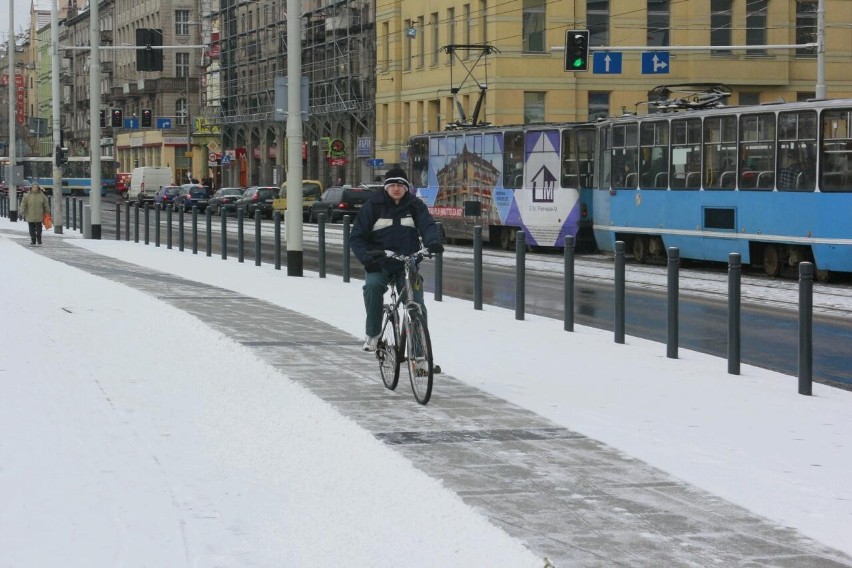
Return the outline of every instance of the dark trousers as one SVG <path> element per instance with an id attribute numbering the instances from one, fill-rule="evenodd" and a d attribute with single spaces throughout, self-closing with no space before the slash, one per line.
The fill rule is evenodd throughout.
<path id="1" fill-rule="evenodd" d="M 41 243 L 42 237 L 42 221 L 36 222 L 28 222 L 29 229 L 29 233 L 31 238 L 31 241 L 34 245 L 36 242 Z"/>

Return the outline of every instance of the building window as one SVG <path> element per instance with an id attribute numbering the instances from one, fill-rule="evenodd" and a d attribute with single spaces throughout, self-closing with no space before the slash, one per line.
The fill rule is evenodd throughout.
<path id="1" fill-rule="evenodd" d="M 175 35 L 189 35 L 190 31 L 189 32 L 190 10 L 175 10 Z"/>
<path id="2" fill-rule="evenodd" d="M 727 46 L 732 45 L 732 0 L 711 0 L 711 14 L 710 18 L 711 30 L 711 46 Z M 729 49 L 715 49 L 710 53 L 715 54 L 731 54 Z"/>
<path id="3" fill-rule="evenodd" d="M 648 0 L 647 7 L 648 12 L 647 23 L 647 46 L 670 46 L 670 0 Z"/>
<path id="4" fill-rule="evenodd" d="M 739 105 L 756 105 L 760 104 L 760 97 L 759 93 L 751 92 L 744 92 L 739 94 Z"/>
<path id="5" fill-rule="evenodd" d="M 470 4 L 464 4 L 463 7 L 463 20 L 464 30 L 463 43 L 467 44 L 471 44 L 471 13 Z M 465 58 L 469 57 L 469 51 L 465 54 Z"/>
<path id="6" fill-rule="evenodd" d="M 176 101 L 175 107 L 175 111 L 176 121 L 178 125 L 185 126 L 188 124 L 188 106 L 187 99 L 181 98 Z"/>
<path id="7" fill-rule="evenodd" d="M 389 71 L 390 65 L 390 39 L 389 22 L 382 22 L 382 67 L 385 72 Z"/>
<path id="8" fill-rule="evenodd" d="M 524 92 L 524 124 L 543 123 L 545 119 L 545 92 Z"/>
<path id="9" fill-rule="evenodd" d="M 418 68 L 423 68 L 425 64 L 425 43 L 424 24 L 425 21 L 424 16 L 418 16 L 418 24 L 417 26 L 419 35 L 418 37 L 419 41 Z"/>
<path id="10" fill-rule="evenodd" d="M 449 45 L 455 45 L 455 8 L 448 8 L 447 13 L 447 34 L 446 43 Z M 447 58 L 447 62 L 451 63 L 452 59 L 452 55 L 448 50 Z"/>
<path id="11" fill-rule="evenodd" d="M 405 20 L 405 29 L 403 30 L 404 38 L 404 70 L 409 71 L 412 67 L 412 45 L 413 39 L 412 32 L 416 34 L 416 30 L 414 29 L 412 20 Z"/>
<path id="12" fill-rule="evenodd" d="M 609 45 L 609 0 L 587 0 L 586 6 L 587 10 L 587 24 L 590 34 L 589 45 L 596 46 Z"/>
<path id="13" fill-rule="evenodd" d="M 440 46 L 439 29 L 438 13 L 432 13 L 430 17 L 430 23 L 432 34 L 432 52 L 431 65 L 434 66 L 438 64 L 438 59 Z"/>
<path id="14" fill-rule="evenodd" d="M 176 72 L 176 77 L 182 78 L 189 77 L 189 68 L 190 54 L 183 52 L 184 53 L 179 52 L 175 54 Z"/>
<path id="15" fill-rule="evenodd" d="M 749 45 L 761 46 L 766 45 L 767 31 L 767 0 L 748 0 L 746 8 L 746 44 Z M 747 55 L 766 55 L 765 49 L 751 49 L 747 50 Z"/>
<path id="16" fill-rule="evenodd" d="M 588 120 L 595 120 L 599 118 L 605 118 L 609 116 L 610 96 L 608 92 L 588 92 Z"/>
<path id="17" fill-rule="evenodd" d="M 479 29 L 480 43 L 487 43 L 488 41 L 487 24 L 488 26 L 487 13 L 487 9 L 488 7 L 487 0 L 479 0 Z"/>
<path id="18" fill-rule="evenodd" d="M 522 31 L 523 39 L 523 52 L 529 52 L 540 53 L 545 51 L 545 44 L 546 33 L 545 24 L 545 4 L 544 0 L 523 0 L 523 27 Z"/>
<path id="19" fill-rule="evenodd" d="M 817 36 L 817 3 L 810 0 L 798 0 L 796 3 L 796 43 L 799 44 L 816 42 Z M 798 48 L 796 51 L 796 57 L 809 58 L 816 57 L 816 47 L 809 48 Z"/>

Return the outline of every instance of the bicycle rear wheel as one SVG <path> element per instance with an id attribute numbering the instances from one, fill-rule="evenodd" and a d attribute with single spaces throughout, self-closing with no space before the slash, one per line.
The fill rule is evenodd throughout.
<path id="1" fill-rule="evenodd" d="M 384 385 L 389 389 L 393 390 L 397 387 L 400 370 L 399 326 L 397 324 L 398 315 L 396 311 L 388 309 L 384 313 L 381 337 L 377 345 L 376 356 L 379 361 L 381 374 Z"/>
<path id="2" fill-rule="evenodd" d="M 414 397 L 419 403 L 425 405 L 430 401 L 433 383 L 433 358 L 429 333 L 422 315 L 418 313 L 411 313 L 405 341 L 407 344 L 405 349 L 410 380 Z"/>

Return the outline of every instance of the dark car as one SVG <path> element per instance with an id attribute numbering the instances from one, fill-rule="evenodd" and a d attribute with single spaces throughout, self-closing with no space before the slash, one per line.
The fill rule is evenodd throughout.
<path id="1" fill-rule="evenodd" d="M 31 187 L 31 182 L 28 180 L 24 180 L 16 187 L 17 191 L 17 195 L 20 199 L 23 195 L 23 194 L 29 192 Z M 0 182 L 0 194 L 8 194 L 8 187 L 5 181 Z"/>
<path id="2" fill-rule="evenodd" d="M 181 191 L 181 186 L 173 185 L 165 185 L 160 188 L 155 195 L 153 200 L 155 208 L 159 208 L 165 210 L 169 204 L 173 204 L 174 200 Z"/>
<path id="3" fill-rule="evenodd" d="M 341 221 L 344 215 L 349 215 L 353 220 L 362 206 L 376 190 L 360 187 L 342 186 L 344 187 L 331 187 L 324 192 L 319 200 L 312 204 L 309 216 L 311 222 L 317 222 L 320 213 L 324 213 L 327 222 Z"/>
<path id="4" fill-rule="evenodd" d="M 214 215 L 220 215 L 224 210 L 226 214 L 235 211 L 235 203 L 244 193 L 244 188 L 238 187 L 226 187 L 218 190 L 208 201 L 208 206 Z"/>
<path id="5" fill-rule="evenodd" d="M 197 207 L 199 212 L 204 212 L 208 204 L 209 196 L 208 189 L 204 186 L 196 184 L 182 184 L 180 193 L 174 198 L 173 204 L 176 209 L 183 206 L 185 211 L 191 211 L 193 206 Z"/>
<path id="6" fill-rule="evenodd" d="M 271 219 L 273 214 L 273 201 L 278 197 L 279 191 L 277 187 L 271 186 L 250 186 L 235 203 L 235 207 L 238 209 L 242 208 L 246 216 L 251 217 L 255 216 L 255 211 L 260 210 L 262 216 Z"/>

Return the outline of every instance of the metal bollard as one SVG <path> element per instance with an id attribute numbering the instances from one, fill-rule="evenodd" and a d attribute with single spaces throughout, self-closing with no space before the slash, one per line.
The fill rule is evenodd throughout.
<path id="1" fill-rule="evenodd" d="M 182 204 L 178 212 L 178 247 L 180 252 L 184 252 L 185 238 L 184 232 L 185 224 L 185 209 Z"/>
<path id="2" fill-rule="evenodd" d="M 144 205 L 144 244 L 147 245 L 149 244 L 149 212 L 150 208 L 147 202 Z"/>
<path id="3" fill-rule="evenodd" d="M 70 219 L 72 207 L 71 209 L 71 198 L 66 196 L 65 201 L 65 210 L 66 216 L 65 223 L 66 227 L 72 227 Z M 7 205 L 7 212 L 8 210 L 8 203 Z"/>
<path id="4" fill-rule="evenodd" d="M 244 210 L 240 207 L 237 211 L 237 222 L 238 220 L 237 230 L 238 262 L 243 263 L 244 261 Z"/>
<path id="5" fill-rule="evenodd" d="M 173 230 L 172 222 L 173 206 L 169 203 L 166 208 L 166 233 L 167 249 L 171 249 L 173 240 L 172 237 L 172 228 Z"/>
<path id="6" fill-rule="evenodd" d="M 261 213 L 260 209 L 256 209 L 254 218 L 255 224 L 255 245 L 254 250 L 255 262 L 255 266 L 261 266 Z"/>
<path id="7" fill-rule="evenodd" d="M 81 198 L 78 203 L 78 213 L 80 222 L 79 225 L 79 229 L 82 234 L 85 230 L 84 225 L 83 208 L 84 204 L 82 198 Z"/>
<path id="8" fill-rule="evenodd" d="M 212 257 L 212 211 L 208 206 L 205 210 L 205 252 L 207 257 Z"/>
<path id="9" fill-rule="evenodd" d="M 158 247 L 160 246 L 160 242 L 161 226 L 160 220 L 161 214 L 161 207 L 154 207 L 155 237 L 155 246 Z"/>
<path id="10" fill-rule="evenodd" d="M 814 266 L 812 262 L 800 262 L 799 267 L 799 337 L 798 378 L 798 394 L 812 396 L 813 361 L 813 288 Z"/>
<path id="11" fill-rule="evenodd" d="M 318 249 L 319 271 L 319 278 L 326 278 L 326 246 L 325 223 L 325 213 L 319 213 L 318 218 Z"/>
<path id="12" fill-rule="evenodd" d="M 520 230 L 516 233 L 516 288 L 515 311 L 515 320 L 523 320 L 525 316 L 525 254 L 526 250 L 525 233 Z"/>
<path id="13" fill-rule="evenodd" d="M 138 203 L 133 203 L 134 221 L 134 242 L 137 243 L 139 242 L 139 208 Z"/>
<path id="14" fill-rule="evenodd" d="M 575 276 L 575 261 L 574 252 L 575 242 L 574 237 L 569 235 L 564 238 L 564 296 L 563 300 L 564 308 L 564 330 L 574 332 L 574 298 Z"/>
<path id="15" fill-rule="evenodd" d="M 729 253 L 728 286 L 728 315 L 727 346 L 728 374 L 740 375 L 741 351 L 741 276 L 742 272 L 741 255 L 737 253 Z"/>
<path id="16" fill-rule="evenodd" d="M 350 260 L 351 256 L 350 249 L 350 219 L 349 215 L 343 215 L 343 222 L 343 282 L 350 282 Z"/>
<path id="17" fill-rule="evenodd" d="M 435 255 L 434 290 L 434 301 L 442 301 L 443 264 L 443 253 L 439 253 Z M 439 242 L 443 242 L 443 227 L 441 222 L 436 222 L 438 230 Z"/>
<path id="18" fill-rule="evenodd" d="M 191 221 L 192 243 L 192 254 L 198 254 L 198 210 L 197 206 L 193 205 L 191 212 Z"/>
<path id="19" fill-rule="evenodd" d="M 227 259 L 227 214 L 223 208 L 220 212 L 220 225 L 221 257 L 223 260 Z"/>
<path id="20" fill-rule="evenodd" d="M 281 247 L 281 212 L 276 210 L 273 215 L 274 225 L 274 266 L 275 270 L 281 270 L 281 258 L 282 254 Z"/>
<path id="21" fill-rule="evenodd" d="M 678 359 L 679 335 L 679 263 L 680 259 L 678 247 L 668 247 L 667 293 L 667 357 L 673 359 Z"/>
<path id="22" fill-rule="evenodd" d="M 482 237 L 482 227 L 478 225 L 474 227 L 473 275 L 474 297 L 474 310 L 483 310 L 482 249 L 483 244 Z"/>
<path id="23" fill-rule="evenodd" d="M 116 203 L 116 229 L 115 240 L 121 240 L 121 203 Z"/>
<path id="24" fill-rule="evenodd" d="M 125 241 L 130 241 L 130 211 L 131 207 L 128 201 L 124 203 L 125 211 Z"/>
<path id="25" fill-rule="evenodd" d="M 72 217 L 72 230 L 77 230 L 77 198 L 75 197 L 72 201 L 72 206 L 73 204 L 72 210 L 73 214 Z"/>
<path id="26" fill-rule="evenodd" d="M 615 343 L 625 344 L 625 243 L 622 241 L 616 241 L 615 246 L 615 302 L 615 312 L 614 333 Z"/>

